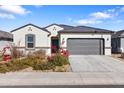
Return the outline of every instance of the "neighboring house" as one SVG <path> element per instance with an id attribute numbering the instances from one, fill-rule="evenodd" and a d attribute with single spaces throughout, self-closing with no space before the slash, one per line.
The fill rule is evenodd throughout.
<path id="1" fill-rule="evenodd" d="M 13 37 L 11 33 L 3 31 L 0 30 L 0 51 L 2 51 L 4 47 L 9 46 L 10 46 L 11 42 L 12 44 Z"/>
<path id="2" fill-rule="evenodd" d="M 61 48 L 67 49 L 69 51 L 70 55 L 107 55 L 111 55 L 111 34 L 114 32 L 107 30 L 90 27 L 84 26 L 72 26 L 57 24 L 52 24 L 46 27 L 42 28 L 32 24 L 28 24 L 24 26 L 23 26 L 12 31 L 10 32 L 12 32 L 15 45 L 20 49 L 24 50 L 25 52 L 34 51 L 39 49 L 43 49 L 46 50 L 46 54 L 49 55 L 51 55 L 51 53 L 54 53 Z"/>
<path id="3" fill-rule="evenodd" d="M 124 30 L 120 30 L 122 31 L 115 32 L 112 36 L 112 51 L 113 53 L 117 53 L 124 52 Z"/>

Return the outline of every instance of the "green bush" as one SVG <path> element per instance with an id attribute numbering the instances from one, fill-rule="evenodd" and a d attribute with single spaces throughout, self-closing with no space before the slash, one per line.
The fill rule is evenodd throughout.
<path id="1" fill-rule="evenodd" d="M 42 63 L 40 62 L 36 62 L 35 64 L 34 62 L 33 69 L 36 70 L 49 70 L 54 69 L 55 65 L 54 67 L 53 63 L 47 62 Z"/>
<path id="2" fill-rule="evenodd" d="M 56 66 L 60 66 L 64 65 L 69 64 L 68 58 L 58 53 L 58 54 L 55 55 L 52 61 L 52 63 Z"/>

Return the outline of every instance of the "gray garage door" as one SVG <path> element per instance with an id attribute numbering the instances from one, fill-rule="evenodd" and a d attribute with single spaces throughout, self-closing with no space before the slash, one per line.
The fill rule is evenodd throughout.
<path id="1" fill-rule="evenodd" d="M 73 55 L 103 55 L 104 53 L 103 40 L 101 39 L 68 39 L 67 42 L 67 49 L 68 49 L 70 54 Z"/>

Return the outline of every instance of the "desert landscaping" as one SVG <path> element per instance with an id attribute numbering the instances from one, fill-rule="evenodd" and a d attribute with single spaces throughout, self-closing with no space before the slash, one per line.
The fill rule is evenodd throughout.
<path id="1" fill-rule="evenodd" d="M 50 56 L 46 56 L 45 51 L 41 50 L 36 51 L 34 52 L 30 52 L 26 55 L 22 54 L 24 53 L 20 51 L 18 51 L 16 47 L 13 47 L 11 53 L 12 51 L 12 59 L 7 61 L 2 61 L 3 58 L 1 57 L 3 57 L 1 53 L 0 71 L 0 73 L 12 72 L 19 71 L 19 72 L 22 71 L 24 72 L 31 71 L 29 72 L 34 71 L 49 72 L 66 72 L 70 71 L 70 67 L 68 59 L 68 57 L 65 53 L 65 56 L 63 53 L 63 55 L 60 53 L 56 53 Z"/>

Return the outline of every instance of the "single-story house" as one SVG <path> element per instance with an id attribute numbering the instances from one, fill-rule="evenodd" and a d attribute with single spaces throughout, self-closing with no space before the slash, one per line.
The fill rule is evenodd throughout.
<path id="1" fill-rule="evenodd" d="M 13 39 L 13 35 L 11 33 L 3 31 L 0 30 L 0 51 L 2 51 L 4 47 L 8 46 L 12 43 Z"/>
<path id="2" fill-rule="evenodd" d="M 113 53 L 117 53 L 124 52 L 124 30 L 120 30 L 122 31 L 115 32 L 112 36 L 112 51 Z"/>
<path id="3" fill-rule="evenodd" d="M 68 50 L 71 56 L 72 55 L 111 55 L 111 35 L 113 32 L 108 30 L 91 27 L 83 26 L 72 26 L 60 24 L 52 24 L 48 26 L 44 27 L 40 27 L 33 24 L 28 24 L 11 31 L 12 35 L 13 33 L 13 38 L 14 42 L 17 47 L 25 52 L 34 51 L 39 49 L 43 49 L 46 50 L 46 54 L 49 55 L 50 55 L 55 52 L 55 48 L 57 51 L 59 48 L 63 48 Z"/>

